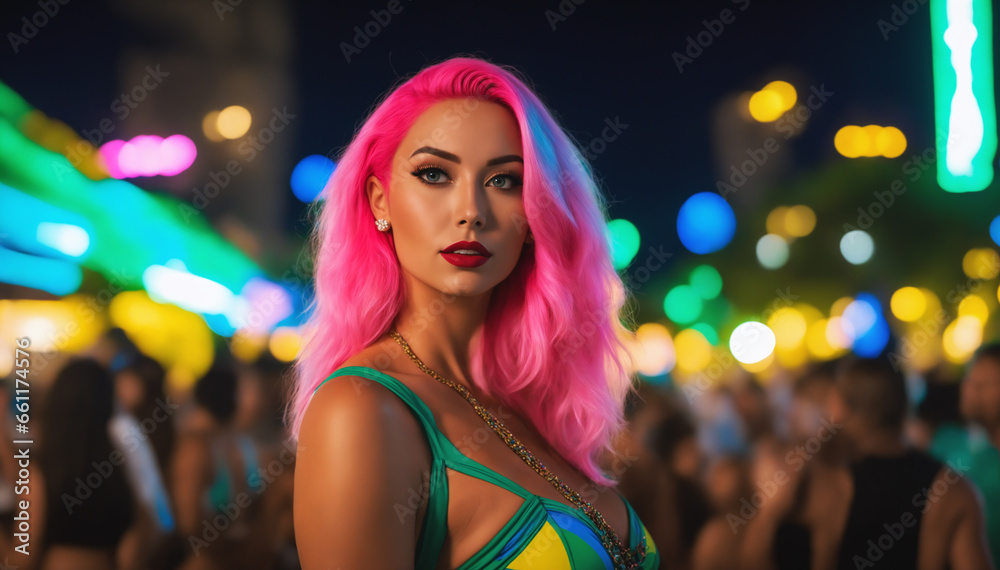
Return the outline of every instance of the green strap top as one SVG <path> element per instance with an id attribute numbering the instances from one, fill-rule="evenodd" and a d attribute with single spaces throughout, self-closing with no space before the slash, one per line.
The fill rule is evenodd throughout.
<path id="1" fill-rule="evenodd" d="M 357 366 L 339 368 L 315 389 L 334 378 L 347 375 L 361 377 L 377 382 L 391 391 L 406 403 L 423 427 L 432 453 L 427 509 L 418 540 L 415 569 L 420 570 L 433 570 L 441 552 L 447 530 L 448 490 L 446 468 L 492 483 L 523 498 L 524 502 L 516 513 L 488 544 L 460 566 L 458 570 L 582 570 L 613 569 L 611 561 L 600 542 L 596 525 L 580 510 L 555 500 L 534 495 L 515 482 L 466 456 L 438 429 L 432 412 L 414 392 L 395 378 L 373 368 Z M 629 549 L 635 548 L 641 541 L 645 541 L 647 553 L 641 568 L 647 570 L 659 568 L 660 556 L 651 538 L 630 504 L 625 501 L 630 516 Z"/>

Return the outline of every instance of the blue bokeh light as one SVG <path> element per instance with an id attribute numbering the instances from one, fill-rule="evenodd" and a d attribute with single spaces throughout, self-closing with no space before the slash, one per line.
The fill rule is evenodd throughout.
<path id="1" fill-rule="evenodd" d="M 702 192 L 692 196 L 681 206 L 677 220 L 677 231 L 682 244 L 693 253 L 704 254 L 715 252 L 726 246 L 732 239 L 735 233 L 736 225 L 735 214 L 726 200 L 718 194 L 710 192 Z"/>
<path id="2" fill-rule="evenodd" d="M 336 164 L 324 155 L 311 155 L 302 159 L 294 168 L 291 177 L 291 185 L 293 193 L 298 199 L 305 203 L 312 203 L 321 192 L 335 169 Z"/>

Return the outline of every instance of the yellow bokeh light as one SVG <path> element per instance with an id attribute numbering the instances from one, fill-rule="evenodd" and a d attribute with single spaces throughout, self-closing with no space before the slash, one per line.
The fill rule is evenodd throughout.
<path id="1" fill-rule="evenodd" d="M 208 370 L 214 359 L 214 349 L 213 334 L 202 317 L 171 304 L 163 304 L 153 301 L 145 291 L 124 291 L 113 298 L 109 307 L 109 313 L 112 323 L 124 330 L 141 351 L 160 362 L 168 371 L 168 380 L 176 389 L 185 389 Z"/>
<path id="2" fill-rule="evenodd" d="M 637 372 L 646 376 L 658 376 L 671 371 L 676 363 L 676 355 L 673 340 L 667 328 L 660 323 L 645 323 L 636 329 L 636 339 L 633 352 L 633 363 Z"/>
<path id="3" fill-rule="evenodd" d="M 769 214 L 766 221 L 766 225 L 767 233 L 784 237 L 788 237 L 786 226 L 787 216 L 789 208 L 785 206 L 779 206 L 772 210 Z"/>
<path id="4" fill-rule="evenodd" d="M 217 129 L 217 123 L 220 112 L 216 110 L 205 115 L 202 122 L 202 130 L 205 135 L 210 141 L 217 142 L 223 141 L 225 139 Z"/>
<path id="5" fill-rule="evenodd" d="M 989 310 L 987 304 L 984 299 L 975 294 L 971 294 L 962 299 L 958 307 L 958 317 L 970 316 L 979 320 L 982 325 L 985 325 L 989 317 Z"/>
<path id="6" fill-rule="evenodd" d="M 793 349 L 776 349 L 774 353 L 779 363 L 784 367 L 790 369 L 796 368 L 805 364 L 808 362 L 808 352 L 805 343 L 801 343 Z"/>
<path id="7" fill-rule="evenodd" d="M 766 324 L 774 333 L 777 348 L 786 349 L 794 349 L 802 343 L 807 329 L 807 322 L 804 314 L 795 308 L 785 307 L 779 309 L 773 313 Z"/>
<path id="8" fill-rule="evenodd" d="M 825 333 L 827 341 L 831 347 L 838 350 L 850 348 L 853 342 L 855 333 L 852 326 L 848 320 L 844 319 L 840 316 L 833 316 L 827 321 Z"/>
<path id="9" fill-rule="evenodd" d="M 689 372 L 695 372 L 705 368 L 711 363 L 711 345 L 702 333 L 694 329 L 684 329 L 675 335 L 674 342 L 677 358 L 677 368 Z"/>
<path id="10" fill-rule="evenodd" d="M 230 344 L 230 350 L 235 357 L 241 361 L 250 363 L 255 362 L 268 347 L 269 343 L 269 339 L 266 334 L 254 333 L 241 334 L 242 331 L 232 337 Z"/>
<path id="11" fill-rule="evenodd" d="M 788 209 L 785 216 L 784 225 L 785 229 L 790 236 L 797 237 L 803 237 L 809 235 L 815 227 L 816 221 L 816 216 L 813 210 L 807 206 L 803 205 L 797 205 Z"/>
<path id="12" fill-rule="evenodd" d="M 876 149 L 879 154 L 888 158 L 894 158 L 899 156 L 906 150 L 907 142 L 905 136 L 897 127 L 883 127 L 875 137 Z"/>
<path id="13" fill-rule="evenodd" d="M 905 136 L 897 127 L 884 127 L 877 125 L 868 125 L 863 127 L 855 125 L 848 125 L 839 129 L 834 138 L 834 144 L 837 151 L 842 155 L 848 158 L 884 156 L 890 158 L 898 157 L 905 151 L 907 144 Z"/>
<path id="14" fill-rule="evenodd" d="M 842 347 L 835 347 L 829 342 L 827 331 L 829 324 L 829 319 L 821 319 L 814 322 L 808 326 L 806 336 L 806 345 L 810 355 L 815 358 L 821 360 L 828 360 L 836 356 Z"/>
<path id="15" fill-rule="evenodd" d="M 294 360 L 298 354 L 301 347 L 301 337 L 298 331 L 293 327 L 278 327 L 273 331 L 268 344 L 271 354 L 278 360 L 284 362 L 290 362 Z"/>
<path id="16" fill-rule="evenodd" d="M 974 351 L 978 348 L 982 341 L 982 326 L 979 320 L 972 316 L 963 316 L 950 323 L 945 329 L 942 339 L 942 346 L 946 356 L 950 362 L 957 364 L 963 363 L 970 358 Z"/>
<path id="17" fill-rule="evenodd" d="M 752 95 L 749 102 L 749 110 L 752 117 L 759 122 L 772 122 L 778 119 L 782 115 L 785 110 L 783 97 L 777 92 L 765 89 L 757 92 Z"/>
<path id="18" fill-rule="evenodd" d="M 849 125 L 838 130 L 835 136 L 834 143 L 836 150 L 842 155 L 848 158 L 855 158 L 861 156 L 861 150 L 863 147 L 861 140 L 864 134 L 859 126 Z"/>
<path id="19" fill-rule="evenodd" d="M 874 157 L 880 154 L 877 144 L 877 139 L 883 128 L 877 125 L 868 125 L 861 128 L 862 135 L 858 138 L 859 152 L 860 156 L 867 157 Z"/>
<path id="20" fill-rule="evenodd" d="M 970 250 L 964 255 L 962 263 L 964 273 L 970 278 L 979 279 L 994 279 L 1000 272 L 1000 257 L 994 249 L 990 248 L 975 248 Z"/>
<path id="21" fill-rule="evenodd" d="M 891 312 L 900 320 L 906 322 L 910 322 L 915 321 L 925 314 L 927 307 L 927 300 L 924 294 L 919 288 L 908 286 L 895 291 L 890 301 Z"/>
<path id="22" fill-rule="evenodd" d="M 252 121 L 250 112 L 244 107 L 237 105 L 232 105 L 220 111 L 216 120 L 216 128 L 220 135 L 228 139 L 236 139 L 242 136 L 248 132 Z"/>
<path id="23" fill-rule="evenodd" d="M 781 99 L 782 103 L 782 110 L 787 111 L 793 107 L 797 100 L 797 93 L 793 85 L 787 82 L 778 80 L 770 82 L 764 87 L 763 91 L 771 91 L 777 93 Z"/>
<path id="24" fill-rule="evenodd" d="M 771 352 L 767 357 L 757 362 L 751 363 L 745 363 L 737 361 L 742 368 L 751 373 L 757 374 L 766 371 L 775 362 L 775 353 Z"/>

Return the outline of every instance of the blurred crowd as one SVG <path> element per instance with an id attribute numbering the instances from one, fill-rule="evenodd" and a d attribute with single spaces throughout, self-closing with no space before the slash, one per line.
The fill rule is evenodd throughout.
<path id="1" fill-rule="evenodd" d="M 257 568 L 267 570 L 298 569 L 292 526 L 292 489 L 295 454 L 281 422 L 283 378 L 287 365 L 265 356 L 252 365 L 218 358 L 211 369 L 186 390 L 171 388 L 162 365 L 139 352 L 119 328 L 111 330 L 88 354 L 71 356 L 60 362 L 49 382 L 42 384 L 30 375 L 28 434 L 16 432 L 20 389 L 13 374 L 5 380 L 0 396 L 0 508 L 0 556 L 5 567 L 20 569 L 137 570 Z M 25 460 L 29 468 L 27 480 L 22 469 Z"/>
<path id="2" fill-rule="evenodd" d="M 904 374 L 888 358 L 864 359 L 849 357 L 815 365 L 798 375 L 782 373 L 762 385 L 748 375 L 716 382 L 703 378 L 674 388 L 643 383 L 626 408 L 631 428 L 615 449 L 628 467 L 621 477 L 621 491 L 631 500 L 661 552 L 664 567 L 695 570 L 793 568 L 798 569 L 924 568 L 989 569 L 1000 559 L 1000 344 L 981 347 L 958 379 L 936 370 L 926 375 Z"/>
<path id="3" fill-rule="evenodd" d="M 673 386 L 642 382 L 625 407 L 630 427 L 616 443 L 619 486 L 646 525 L 667 568 L 699 570 L 793 568 L 995 568 L 1000 547 L 1000 343 L 980 348 L 959 379 L 939 372 L 908 376 L 887 360 L 849 357 L 812 366 L 799 375 L 780 374 L 763 385 L 748 375 L 714 381 L 703 379 Z M 46 384 L 31 383 L 29 434 L 15 431 L 20 413 L 16 376 L 6 378 L 0 398 L 0 508 L 2 564 L 21 569 L 298 569 L 292 522 L 292 490 L 295 453 L 282 422 L 286 365 L 265 356 L 252 365 L 221 358 L 192 386 L 180 391 L 169 386 L 163 366 L 139 352 L 117 328 L 86 354 L 65 358 Z M 24 460 L 31 466 L 25 481 Z"/>

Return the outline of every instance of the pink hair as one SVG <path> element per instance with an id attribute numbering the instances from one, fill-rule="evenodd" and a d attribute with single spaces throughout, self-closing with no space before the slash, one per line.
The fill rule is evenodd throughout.
<path id="1" fill-rule="evenodd" d="M 494 289 L 479 344 L 471 348 L 471 380 L 479 389 L 510 406 L 531 424 L 562 456 L 597 484 L 616 485 L 601 469 L 612 449 L 613 437 L 624 428 L 623 405 L 631 384 L 629 357 L 624 340 L 632 334 L 621 320 L 627 292 L 612 263 L 606 232 L 606 207 L 587 163 L 574 141 L 562 130 L 541 101 L 512 69 L 472 57 L 456 57 L 427 67 L 389 93 L 373 111 L 344 152 L 321 198 L 324 202 L 313 239 L 316 255 L 315 292 L 304 345 L 295 366 L 288 413 L 292 437 L 297 439 L 301 421 L 315 388 L 352 356 L 371 344 L 387 331 L 404 303 L 404 283 L 390 234 L 377 231 L 365 191 L 365 180 L 374 173 L 388 189 L 393 156 L 406 132 L 426 109 L 442 100 L 470 98 L 495 102 L 510 108 L 520 128 L 524 155 L 524 207 L 536 243 L 526 246 L 511 275 Z"/>

